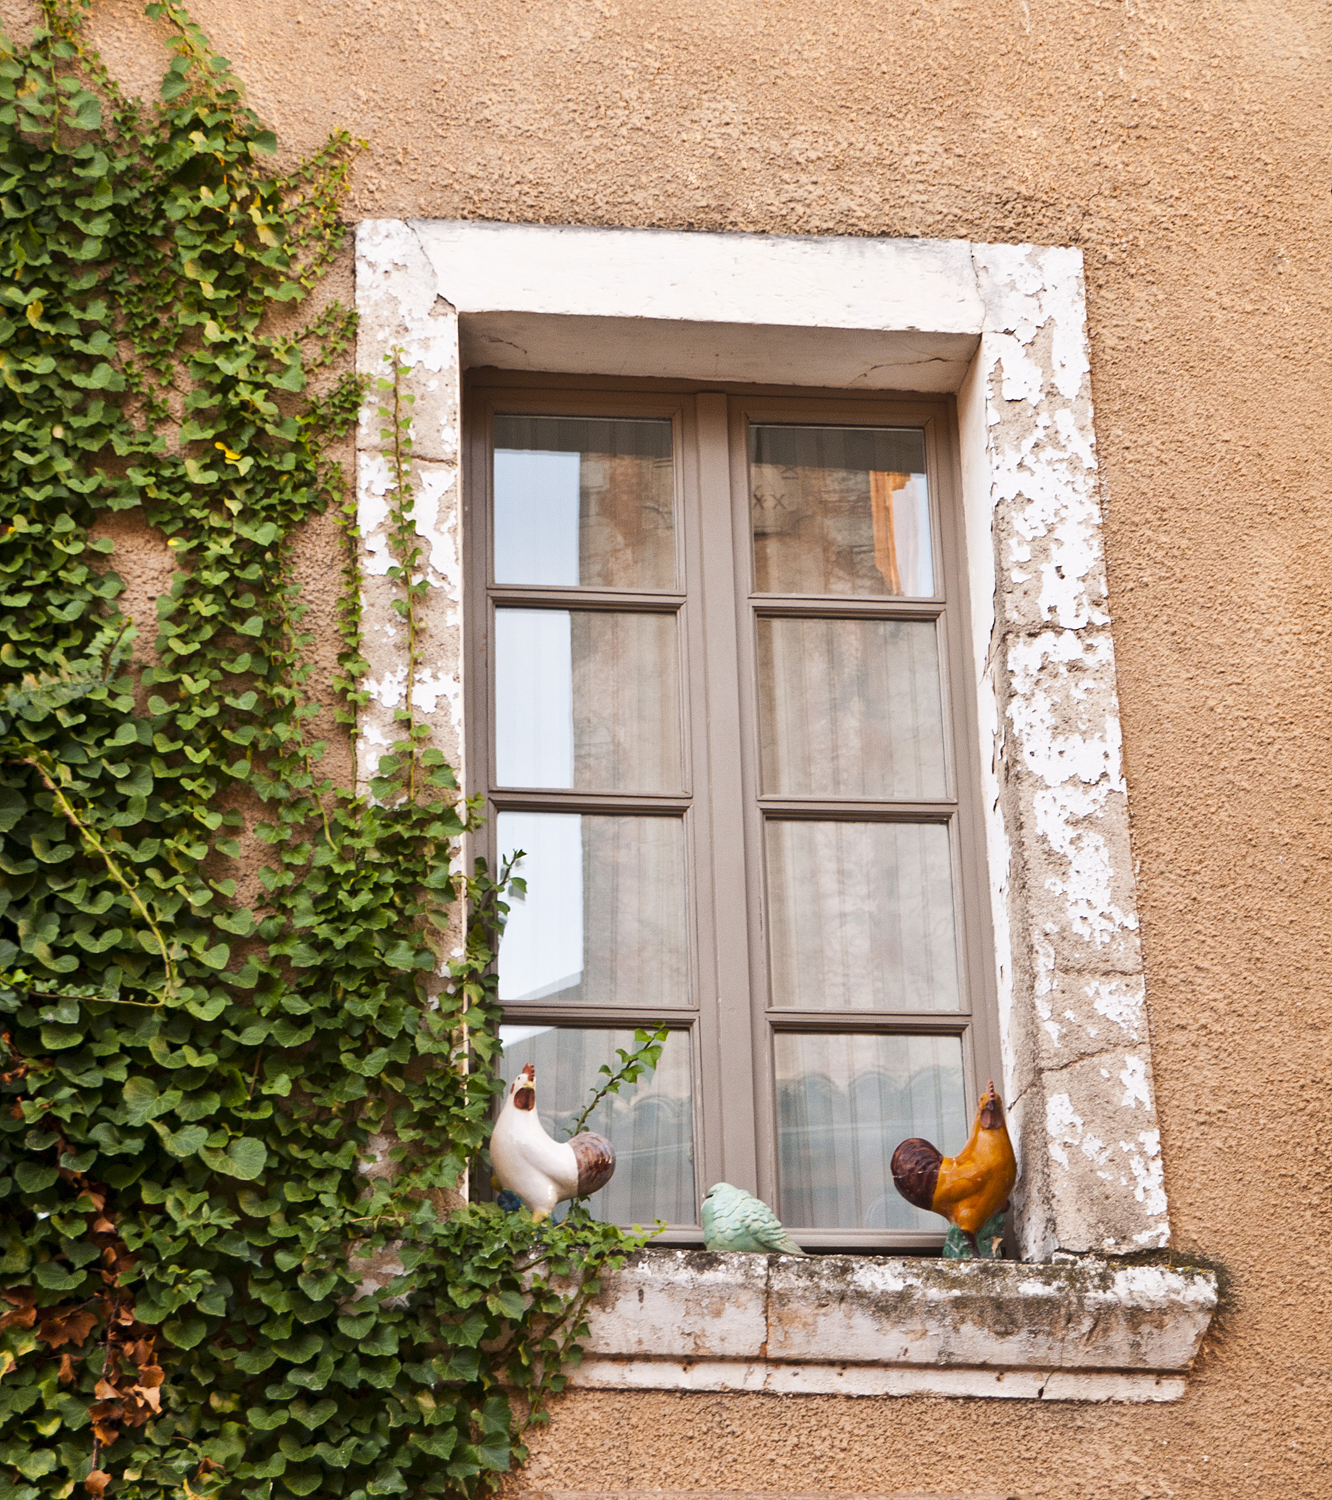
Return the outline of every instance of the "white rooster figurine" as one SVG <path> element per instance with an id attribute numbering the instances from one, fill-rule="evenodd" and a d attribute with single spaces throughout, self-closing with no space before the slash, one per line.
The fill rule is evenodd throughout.
<path id="1" fill-rule="evenodd" d="M 547 1218 L 559 1202 L 591 1195 L 610 1181 L 617 1161 L 612 1143 L 600 1134 L 583 1131 L 564 1143 L 553 1140 L 541 1125 L 536 1108 L 535 1069 L 530 1063 L 524 1066 L 510 1085 L 490 1140 L 491 1159 L 499 1186 L 517 1195 L 538 1221 Z"/>

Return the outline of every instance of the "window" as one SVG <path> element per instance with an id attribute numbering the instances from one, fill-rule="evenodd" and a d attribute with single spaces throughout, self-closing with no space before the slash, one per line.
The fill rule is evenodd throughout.
<path id="1" fill-rule="evenodd" d="M 669 1220 L 668 1240 L 697 1241 L 698 1199 L 718 1179 L 750 1187 L 775 1206 L 795 1238 L 812 1247 L 929 1246 L 942 1240 L 940 1220 L 909 1207 L 893 1190 L 888 1163 L 899 1139 L 921 1134 L 952 1150 L 966 1137 L 979 1081 L 995 1072 L 967 695 L 958 689 L 964 626 L 950 402 L 637 384 L 482 373 L 471 382 L 468 497 L 471 789 L 487 792 L 490 813 L 481 852 L 493 860 L 521 848 L 528 895 L 515 902 L 499 960 L 507 1075 L 531 1060 L 548 1129 L 572 1120 L 599 1070 L 642 1024 L 663 1020 L 673 1027 L 657 1073 L 592 1121 L 616 1142 L 620 1167 L 592 1209 L 619 1222 Z"/>
<path id="2" fill-rule="evenodd" d="M 1070 247 L 387 219 L 357 226 L 358 368 L 372 379 L 389 356 L 410 368 L 423 577 L 433 585 L 422 606 L 430 657 L 413 677 L 405 658 L 389 564 L 389 463 L 373 417 L 358 427 L 358 528 L 362 537 L 365 695 L 357 779 L 364 787 L 398 730 L 393 717 L 408 690 L 446 759 L 464 765 L 469 790 L 487 792 L 489 691 L 476 670 L 489 667 L 486 608 L 488 456 L 470 457 L 462 423 L 467 369 L 483 451 L 486 402 L 512 371 L 510 402 L 544 391 L 525 414 L 652 415 L 617 405 L 610 380 L 578 370 L 621 371 L 615 385 L 636 402 L 654 393 L 681 433 L 706 410 L 713 442 L 688 449 L 673 524 L 712 517 L 728 466 L 715 456 L 719 419 L 708 391 L 748 399 L 756 382 L 818 384 L 791 424 L 935 426 L 928 494 L 935 505 L 953 747 L 974 747 L 974 793 L 961 758 L 954 761 L 965 939 L 963 993 L 973 1008 L 963 1066 L 1006 1087 L 1023 1173 L 1010 1223 L 1018 1255 L 1040 1261 L 1056 1250 L 1126 1252 L 1170 1243 L 1156 1111 L 1108 603 L 1080 252 Z M 701 1182 L 745 1176 L 718 1165 L 746 1154 L 761 1192 L 776 1197 L 775 1114 L 755 1132 L 756 1102 L 715 1085 L 722 1066 L 705 1041 L 705 1010 L 689 1018 L 691 1135 Z M 734 988 L 715 986 L 713 1036 L 737 1037 Z M 931 395 L 876 415 L 874 391 L 923 387 Z M 706 955 L 707 900 L 690 897 L 698 926 L 691 963 Z M 689 740 L 689 770 L 705 793 L 715 772 Z M 579 412 L 560 404 L 572 388 L 594 393 Z M 741 692 L 738 669 L 729 690 L 739 712 L 756 712 Z M 993 1021 L 1003 1044 L 1002 1069 L 984 1030 Z M 519 1024 L 553 1025 L 532 1004 Z M 954 541 L 959 517 L 967 539 L 964 559 Z M 734 956 L 724 944 L 712 981 Z M 629 387 L 630 377 L 679 381 Z M 477 555 L 458 556 L 464 534 Z M 973 810 L 984 839 L 968 833 Z"/>

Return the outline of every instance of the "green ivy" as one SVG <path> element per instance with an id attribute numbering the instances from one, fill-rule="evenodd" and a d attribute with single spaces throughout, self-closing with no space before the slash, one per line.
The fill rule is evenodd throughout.
<path id="1" fill-rule="evenodd" d="M 338 207 L 354 147 L 345 133 L 286 175 L 264 167 L 277 143 L 247 108 L 227 63 L 172 0 L 146 7 L 170 28 L 176 54 L 154 105 L 126 97 L 86 43 L 79 0 L 43 0 L 44 23 L 25 48 L 0 44 L 0 964 L 0 1500 L 65 1500 L 78 1485 L 95 1497 L 472 1494 L 509 1470 L 571 1359 L 597 1272 L 642 1242 L 575 1210 L 560 1226 L 477 1202 L 445 1213 L 487 1135 L 499 1012 L 492 971 L 508 873 L 450 874 L 458 839 L 478 816 L 410 710 L 366 797 L 335 787 L 324 771 L 292 553 L 301 523 L 336 507 L 348 535 L 340 719 L 354 725 L 360 661 L 354 523 L 329 443 L 348 431 L 365 391 L 344 368 L 355 319 L 334 303 L 298 327 L 291 320 L 343 243 Z M 410 418 L 396 356 L 379 387 L 394 479 L 393 580 L 415 657 L 422 580 L 411 519 Z M 152 627 L 124 616 L 106 513 L 131 510 L 169 546 L 177 570 Z M 261 884 L 242 901 L 243 854 L 262 850 Z M 154 661 L 133 654 L 151 636 Z"/>

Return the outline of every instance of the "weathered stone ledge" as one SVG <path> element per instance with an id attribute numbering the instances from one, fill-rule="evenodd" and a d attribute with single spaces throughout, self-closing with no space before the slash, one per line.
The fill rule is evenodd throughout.
<path id="1" fill-rule="evenodd" d="M 650 1249 L 604 1280 L 604 1289 L 590 1306 L 584 1359 L 570 1383 L 591 1388 L 724 1390 L 861 1395 L 931 1394 L 1057 1400 L 1171 1401 L 1178 1398 L 1217 1304 L 1215 1278 L 1209 1271 L 1095 1261 L 1060 1264 L 991 1263 L 853 1256 L 789 1257 Z"/>

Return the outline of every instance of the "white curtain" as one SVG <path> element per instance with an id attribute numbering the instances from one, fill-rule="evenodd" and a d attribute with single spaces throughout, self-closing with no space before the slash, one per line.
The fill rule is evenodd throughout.
<path id="1" fill-rule="evenodd" d="M 768 821 L 766 835 L 771 995 L 773 1005 L 833 1010 L 954 1011 L 960 1004 L 948 830 L 941 824 L 796 820 Z"/>
<path id="2" fill-rule="evenodd" d="M 814 797 L 846 797 L 870 800 L 943 798 L 947 793 L 936 627 L 932 621 L 764 618 L 757 621 L 762 783 L 766 793 Z"/>

